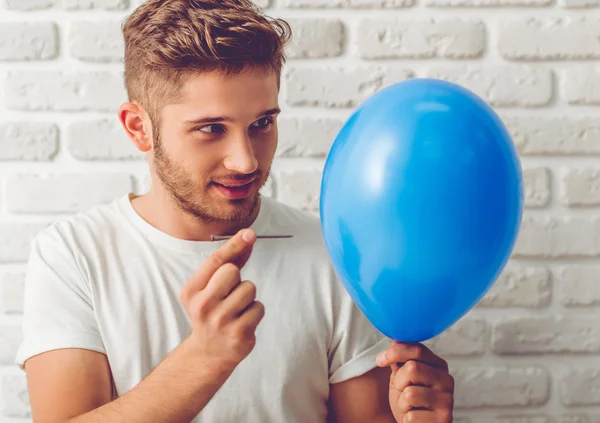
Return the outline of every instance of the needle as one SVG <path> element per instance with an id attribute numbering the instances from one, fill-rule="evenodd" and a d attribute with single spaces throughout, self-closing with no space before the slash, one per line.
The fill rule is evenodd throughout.
<path id="1" fill-rule="evenodd" d="M 292 235 L 257 235 L 256 239 L 276 239 L 287 238 L 291 238 L 294 236 Z M 227 236 L 219 236 L 211 235 L 211 241 L 215 241 L 226 240 L 232 238 L 232 236 L 231 235 Z"/>

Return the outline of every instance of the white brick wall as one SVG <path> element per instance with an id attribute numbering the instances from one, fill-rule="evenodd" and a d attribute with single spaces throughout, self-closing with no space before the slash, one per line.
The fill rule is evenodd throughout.
<path id="1" fill-rule="evenodd" d="M 516 60 L 577 59 L 590 59 L 600 57 L 600 21 L 567 18 L 537 19 L 528 18 L 504 23 L 500 25 L 498 50 L 505 59 Z"/>
<path id="2" fill-rule="evenodd" d="M 82 61 L 97 62 L 122 61 L 124 44 L 120 31 L 121 23 L 115 20 L 104 22 L 82 21 L 73 22 L 70 27 L 68 33 L 69 52 L 71 56 Z"/>
<path id="3" fill-rule="evenodd" d="M 364 59 L 395 58 L 417 58 L 421 59 L 430 58 L 472 58 L 480 56 L 484 50 L 485 38 L 485 27 L 481 21 L 468 21 L 456 19 L 410 21 L 404 20 L 378 18 L 361 20 L 358 29 L 360 36 L 357 45 L 360 57 Z"/>
<path id="4" fill-rule="evenodd" d="M 351 109 L 381 87 L 413 77 L 428 76 L 452 80 L 471 88 L 497 108 L 515 138 L 525 169 L 525 220 L 513 259 L 493 287 L 472 312 L 452 328 L 427 344 L 449 360 L 457 381 L 457 423 L 600 423 L 600 181 L 600 0 L 259 0 L 272 16 L 286 16 L 296 32 L 282 80 L 280 141 L 271 181 L 264 192 L 290 204 L 316 212 L 322 166 L 332 141 Z M 122 80 L 122 41 L 119 31 L 120 22 L 142 0 L 0 0 L 0 423 L 22 423 L 30 421 L 24 377 L 12 363 L 22 311 L 25 263 L 32 237 L 53 220 L 118 196 L 128 190 L 144 191 L 148 184 L 145 159 L 126 138 L 114 113 L 125 96 Z"/>

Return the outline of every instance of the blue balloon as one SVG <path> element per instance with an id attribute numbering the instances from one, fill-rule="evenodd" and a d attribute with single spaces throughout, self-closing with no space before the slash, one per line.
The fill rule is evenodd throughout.
<path id="1" fill-rule="evenodd" d="M 523 191 L 522 170 L 514 142 L 500 118 L 481 98 L 459 85 L 435 79 L 415 79 L 392 85 L 373 94 L 355 110 L 339 132 L 327 157 L 321 182 L 320 217 L 326 247 L 339 277 L 353 300 L 375 327 L 387 337 L 400 342 L 422 342 L 441 334 L 468 312 L 489 290 L 505 266 L 513 250 L 521 222 L 523 209 Z"/>

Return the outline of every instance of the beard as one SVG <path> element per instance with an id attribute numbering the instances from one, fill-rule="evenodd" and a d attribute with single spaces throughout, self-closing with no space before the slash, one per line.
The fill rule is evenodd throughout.
<path id="1" fill-rule="evenodd" d="M 206 186 L 201 186 L 183 166 L 170 158 L 164 149 L 159 132 L 155 130 L 153 134 L 156 134 L 153 164 L 158 177 L 174 203 L 179 209 L 201 221 L 213 223 L 239 223 L 249 220 L 255 216 L 260 205 L 260 190 L 266 182 L 270 173 L 270 168 L 265 173 L 259 169 L 252 175 L 257 177 L 255 183 L 260 183 L 259 188 L 253 196 L 237 200 L 230 200 L 223 198 L 216 199 L 211 196 Z M 246 177 L 249 175 L 226 175 L 230 179 L 238 179 L 242 176 Z"/>

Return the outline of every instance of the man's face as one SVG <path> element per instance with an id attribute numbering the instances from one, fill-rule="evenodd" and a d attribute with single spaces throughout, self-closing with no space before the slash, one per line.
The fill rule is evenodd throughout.
<path id="1" fill-rule="evenodd" d="M 231 223 L 243 221 L 252 218 L 259 204 L 259 190 L 266 182 L 277 145 L 278 83 L 276 74 L 253 69 L 237 75 L 226 75 L 220 72 L 200 73 L 189 76 L 183 86 L 181 94 L 177 101 L 164 107 L 161 113 L 160 127 L 154 127 L 154 144 L 153 165 L 155 172 L 172 198 L 181 209 L 205 221 Z"/>

